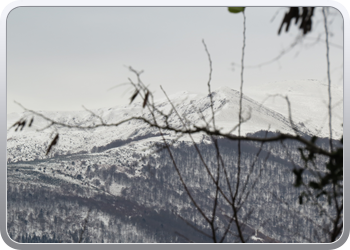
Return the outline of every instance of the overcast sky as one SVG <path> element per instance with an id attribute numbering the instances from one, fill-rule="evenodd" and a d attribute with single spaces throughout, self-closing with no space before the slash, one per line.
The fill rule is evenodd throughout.
<path id="1" fill-rule="evenodd" d="M 206 42 L 212 58 L 213 66 L 212 89 L 216 89 L 224 85 L 239 90 L 240 78 L 240 67 L 231 65 L 241 61 L 243 14 L 232 14 L 222 7 L 34 7 L 21 7 L 13 10 L 9 15 L 7 21 L 7 113 L 22 111 L 13 101 L 19 102 L 28 108 L 36 110 L 81 110 L 83 105 L 90 109 L 128 104 L 131 90 L 126 87 L 110 88 L 119 84 L 127 82 L 129 77 L 134 79 L 134 75 L 124 66 L 131 66 L 136 69 L 144 70 L 143 81 L 161 97 L 160 84 L 169 94 L 185 90 L 206 93 L 209 70 L 209 64 L 202 43 L 202 38 Z M 288 50 L 300 33 L 294 23 L 288 33 L 276 34 L 287 8 L 246 8 L 246 38 L 244 88 L 249 90 L 258 84 L 286 80 L 315 79 L 326 82 L 326 50 L 323 19 L 321 8 L 317 8 L 313 20 L 313 30 L 294 49 Z M 330 51 L 332 75 L 332 85 L 342 85 L 343 49 L 343 19 L 336 10 L 332 9 L 328 16 L 331 35 L 330 40 L 331 44 Z M 248 67 L 271 61 L 278 56 L 283 50 L 288 51 L 278 61 L 259 67 Z"/>

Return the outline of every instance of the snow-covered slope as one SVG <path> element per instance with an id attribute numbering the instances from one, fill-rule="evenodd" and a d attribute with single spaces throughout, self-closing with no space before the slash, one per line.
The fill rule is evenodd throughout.
<path id="1" fill-rule="evenodd" d="M 294 133 L 290 125 L 286 101 L 280 97 L 274 100 L 270 99 L 262 104 L 260 104 L 266 95 L 276 93 L 287 94 L 291 102 L 293 119 L 298 130 L 306 134 L 315 134 L 327 137 L 327 108 L 325 104 L 325 98 L 324 85 L 314 81 L 273 83 L 266 86 L 261 86 L 250 92 L 248 87 L 246 92 L 256 100 L 243 94 L 242 107 L 242 115 L 247 121 L 242 124 L 241 131 L 242 135 L 262 130 L 279 131 L 286 133 Z M 160 140 L 159 131 L 146 125 L 143 121 L 135 120 L 129 121 L 119 126 L 102 127 L 91 130 L 80 130 L 61 127 L 50 128 L 43 131 L 37 131 L 51 123 L 39 117 L 35 117 L 32 128 L 25 127 L 23 131 L 17 132 L 13 129 L 9 129 L 7 142 L 8 158 L 14 160 L 20 157 L 22 161 L 45 158 L 45 151 L 57 130 L 60 135 L 59 143 L 52 152 L 60 155 L 81 152 L 92 152 L 96 148 L 105 146 L 117 141 L 134 139 L 139 140 Z M 108 108 L 93 110 L 94 114 L 85 110 L 70 112 L 43 112 L 44 115 L 58 122 L 73 125 L 80 125 L 84 126 L 97 124 L 101 122 L 96 115 L 100 116 L 106 124 L 116 123 L 131 117 L 141 116 L 151 119 L 151 115 L 147 110 L 142 108 L 141 102 L 136 102 L 129 106 Z M 185 92 L 180 92 L 169 97 L 180 115 L 192 124 L 205 126 L 206 122 L 212 126 L 212 114 L 210 96 L 206 94 L 197 94 Z M 232 130 L 238 123 L 239 103 L 240 93 L 226 86 L 212 92 L 213 105 L 215 114 L 215 126 L 223 132 L 238 133 L 238 129 Z M 338 125 L 342 123 L 342 102 L 337 104 L 341 98 L 341 91 L 337 89 L 332 89 L 333 103 L 338 105 L 333 108 L 334 137 L 339 138 L 342 133 L 342 127 Z M 25 115 L 29 119 L 32 115 L 28 113 L 18 114 L 8 114 L 7 126 L 9 127 Z M 167 113 L 172 109 L 170 104 L 165 98 L 156 102 L 157 108 Z M 183 123 L 174 112 L 170 117 L 169 122 L 173 127 L 183 127 Z M 172 139 L 177 136 L 169 131 L 167 138 Z M 194 136 L 196 140 L 200 140 L 204 137 L 200 134 Z M 189 140 L 185 136 L 184 140 Z"/>
<path id="2" fill-rule="evenodd" d="M 303 123 L 313 134 L 322 137 L 329 137 L 328 103 L 328 85 L 317 80 L 308 79 L 310 80 L 286 81 L 274 82 L 263 84 L 257 84 L 253 87 L 245 86 L 245 93 L 255 100 L 262 103 L 267 107 L 272 109 L 287 117 L 288 117 L 288 106 L 286 100 L 281 96 L 288 96 L 291 106 L 291 111 L 293 120 L 299 123 Z M 341 86 L 331 86 L 332 110 L 332 120 L 333 138 L 339 139 L 342 135 L 343 131 L 343 91 Z"/>
<path id="3" fill-rule="evenodd" d="M 293 133 L 288 119 L 277 112 L 264 106 L 245 95 L 243 95 L 242 104 L 242 114 L 243 120 L 247 120 L 241 125 L 241 133 L 242 135 L 262 130 L 278 130 L 282 132 Z M 232 130 L 238 124 L 239 104 L 240 96 L 239 92 L 228 87 L 224 87 L 212 92 L 213 103 L 213 107 L 215 115 L 215 122 L 216 128 L 220 129 L 224 132 L 230 132 L 234 134 L 238 134 L 238 129 Z M 193 124 L 205 126 L 203 119 L 200 114 L 202 114 L 206 121 L 212 126 L 211 118 L 212 116 L 210 97 L 209 95 L 196 95 L 183 92 L 182 95 L 176 95 L 172 100 L 179 113 Z M 172 120 L 173 124 L 180 123 L 178 119 L 175 118 Z M 167 106 L 166 100 L 159 105 L 162 106 Z M 307 132 L 306 128 L 298 128 L 303 132 Z"/>

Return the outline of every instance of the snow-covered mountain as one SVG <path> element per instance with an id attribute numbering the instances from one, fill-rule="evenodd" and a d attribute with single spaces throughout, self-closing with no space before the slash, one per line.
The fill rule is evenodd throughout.
<path id="1" fill-rule="evenodd" d="M 240 126 L 242 135 L 262 130 L 277 131 L 294 134 L 289 121 L 287 102 L 281 97 L 271 98 L 264 102 L 264 98 L 269 94 L 279 93 L 283 95 L 287 94 L 290 100 L 293 120 L 296 128 L 303 134 L 327 137 L 329 133 L 327 116 L 328 112 L 325 104 L 327 87 L 315 81 L 309 81 L 273 83 L 257 87 L 251 92 L 247 86 L 247 91 L 253 99 L 244 94 L 242 103 L 243 119 L 250 118 Z M 8 131 L 8 138 L 7 142 L 8 156 L 12 161 L 40 159 L 44 158 L 45 149 L 50 141 L 50 136 L 57 130 L 60 134 L 60 140 L 54 150 L 59 155 L 84 151 L 91 152 L 94 147 L 102 147 L 112 143 L 117 140 L 127 140 L 139 138 L 156 141 L 160 139 L 157 129 L 149 127 L 141 121 L 130 121 L 117 127 L 104 127 L 86 131 L 66 128 L 52 128 L 42 131 L 36 131 L 46 126 L 50 123 L 39 117 L 34 117 L 34 122 L 31 128 L 26 127 L 22 132 L 16 132 L 12 129 Z M 238 133 L 238 129 L 232 130 L 238 123 L 239 103 L 240 96 L 238 91 L 227 87 L 223 87 L 212 92 L 216 128 L 224 132 Z M 210 95 L 181 92 L 170 96 L 172 102 L 180 115 L 193 124 L 205 126 L 204 118 L 211 125 Z M 110 124 L 135 116 L 143 116 L 150 119 L 152 117 L 147 110 L 141 107 L 141 102 L 136 102 L 131 105 L 122 107 L 106 108 L 92 111 L 97 115 L 101 117 L 105 123 Z M 86 110 L 70 112 L 42 112 L 45 116 L 62 123 L 73 125 L 94 125 L 100 123 L 100 119 Z M 333 104 L 333 138 L 340 138 L 342 134 L 342 94 L 340 89 L 332 88 Z M 7 124 L 8 128 L 22 117 L 32 115 L 27 113 L 14 113 L 8 115 Z M 156 102 L 156 107 L 166 113 L 170 111 L 171 106 L 165 98 Z M 169 121 L 172 126 L 183 127 L 182 123 L 176 115 L 171 114 Z M 167 133 L 167 138 L 172 139 L 176 138 L 175 133 Z M 200 134 L 193 137 L 198 141 L 204 138 Z M 19 144 L 21 154 L 19 154 Z"/>
<path id="2" fill-rule="evenodd" d="M 8 130 L 7 144 L 8 230 L 10 237 L 19 242 L 79 242 L 82 222 L 88 217 L 87 229 L 82 242 L 186 242 L 174 232 L 180 232 L 196 242 L 211 242 L 208 238 L 188 227 L 176 214 L 181 215 L 202 230 L 208 230 L 206 223 L 194 208 L 184 190 L 167 151 L 159 149 L 161 138 L 159 131 L 138 120 L 131 120 L 119 126 L 103 127 L 87 130 L 53 127 L 41 130 L 51 123 L 35 115 L 33 125 L 16 132 L 13 128 Z M 247 218 L 244 234 L 252 242 L 305 242 L 304 236 L 317 241 L 313 226 L 305 217 L 310 217 L 324 225 L 329 222 L 319 217 L 319 211 L 312 205 L 299 206 L 297 201 L 301 191 L 293 187 L 294 176 L 291 170 L 297 165 L 304 163 L 299 159 L 298 142 L 286 141 L 284 146 L 277 143 L 264 144 L 261 153 L 257 143 L 242 141 L 242 169 L 241 178 L 243 182 L 249 174 L 251 182 L 258 180 L 240 213 L 240 218 Z M 256 87 L 251 93 L 248 86 L 242 101 L 243 118 L 251 118 L 242 124 L 242 134 L 255 133 L 251 136 L 261 136 L 261 130 L 278 131 L 294 134 L 286 110 L 281 107 L 286 103 L 282 98 L 262 103 L 266 94 L 275 93 L 267 88 L 275 87 L 274 91 L 287 94 L 291 102 L 294 124 L 298 132 L 306 136 L 316 134 L 327 137 L 328 129 L 317 131 L 325 113 L 320 111 L 325 98 L 324 91 L 316 91 L 319 82 L 306 81 L 302 83 L 289 82 Z M 181 137 L 179 141 L 172 145 L 172 151 L 185 181 L 198 202 L 207 210 L 211 210 L 214 193 L 211 181 L 199 159 L 198 154 L 186 137 Z M 47 117 L 65 124 L 86 126 L 99 124 L 102 118 L 104 123 L 111 124 L 136 116 L 151 117 L 147 109 L 142 109 L 142 102 L 136 100 L 132 105 L 87 111 L 57 112 L 41 112 Z M 238 123 L 240 92 L 227 87 L 223 87 L 212 92 L 216 129 L 237 134 L 238 130 L 231 131 Z M 180 115 L 191 124 L 204 125 L 203 117 L 210 125 L 212 115 L 210 95 L 181 92 L 168 96 Z M 220 153 L 234 184 L 237 159 L 237 143 L 219 138 Z M 193 136 L 208 166 L 215 169 L 217 157 L 208 137 L 200 133 Z M 8 114 L 8 128 L 21 118 L 31 119 L 31 113 Z M 155 102 L 157 108 L 166 113 L 172 109 L 170 103 L 164 98 Z M 342 102 L 333 108 L 334 124 L 342 122 Z M 48 156 L 44 154 L 57 131 L 61 137 Z M 172 126 L 181 127 L 183 122 L 173 113 L 168 120 Z M 334 104 L 342 95 L 341 89 L 332 89 Z M 343 127 L 334 125 L 334 137 L 341 137 Z M 166 139 L 172 140 L 178 137 L 175 133 L 164 131 Z M 320 139 L 316 142 L 325 147 L 329 144 L 329 139 Z M 291 205 L 285 207 L 276 196 Z M 232 235 L 227 238 L 228 243 L 236 239 Z M 226 219 L 223 215 L 219 220 L 224 224 Z M 220 211 L 227 209 L 223 204 Z M 325 166 L 321 158 L 320 165 Z"/>

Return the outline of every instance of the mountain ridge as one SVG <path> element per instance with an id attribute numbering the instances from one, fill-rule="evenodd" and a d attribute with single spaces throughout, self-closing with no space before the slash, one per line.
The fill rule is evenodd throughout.
<path id="1" fill-rule="evenodd" d="M 45 149 L 50 141 L 50 137 L 57 130 L 60 134 L 60 141 L 55 147 L 53 152 L 59 154 L 74 153 L 82 151 L 91 152 L 93 147 L 103 147 L 119 140 L 127 140 L 144 137 L 153 136 L 159 133 L 157 129 L 149 127 L 139 120 L 130 121 L 117 127 L 102 127 L 90 130 L 72 129 L 61 127 L 44 131 L 36 131 L 49 125 L 51 123 L 35 115 L 32 128 L 25 127 L 23 131 L 17 132 L 12 129 L 8 130 L 7 148 L 8 156 L 12 161 L 17 160 L 45 158 Z M 294 130 L 291 126 L 288 115 L 274 110 L 270 104 L 266 105 L 244 94 L 242 98 L 242 118 L 247 120 L 241 124 L 241 135 L 252 133 L 262 130 L 277 131 L 284 133 L 295 134 Z M 128 106 L 100 109 L 90 112 L 85 110 L 81 111 L 71 111 L 57 112 L 53 111 L 39 112 L 56 121 L 71 125 L 93 126 L 100 123 L 99 115 L 105 123 L 115 123 L 134 116 L 142 116 L 148 119 L 152 119 L 149 111 L 143 109 L 140 102 L 136 102 Z M 211 93 L 215 115 L 216 130 L 220 128 L 220 132 L 237 134 L 238 130 L 231 131 L 238 123 L 239 103 L 240 93 L 236 90 L 226 87 L 221 87 Z M 212 116 L 210 96 L 206 94 L 197 94 L 186 92 L 181 92 L 171 96 L 171 101 L 181 116 L 191 123 L 197 126 L 206 126 Z M 302 135 L 320 135 L 314 127 L 305 125 L 294 112 L 293 120 L 295 129 Z M 165 113 L 169 112 L 172 107 L 166 99 L 155 101 L 155 106 Z M 31 113 L 25 112 L 21 114 L 9 114 L 7 123 L 9 127 L 24 116 L 30 117 Z M 183 127 L 182 121 L 173 113 L 168 120 L 171 125 L 177 128 Z M 299 110 L 297 112 L 300 116 L 304 117 L 302 108 L 309 112 L 310 109 L 298 103 Z M 176 139 L 176 133 L 169 132 L 166 139 Z M 340 138 L 342 131 L 338 130 L 334 132 L 334 139 Z M 194 134 L 194 138 L 198 143 L 204 134 Z M 19 145 L 23 145 L 21 151 L 17 149 Z M 327 130 L 321 136 L 327 137 Z M 24 154 L 24 158 L 17 159 Z M 210 121 L 208 126 L 213 126 Z M 280 110 L 279 106 L 274 109 Z M 188 137 L 183 139 L 189 141 Z M 205 123 L 201 117 L 205 118 Z"/>

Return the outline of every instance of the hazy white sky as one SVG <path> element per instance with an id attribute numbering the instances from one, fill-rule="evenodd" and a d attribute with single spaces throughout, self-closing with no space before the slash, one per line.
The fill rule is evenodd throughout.
<path id="1" fill-rule="evenodd" d="M 243 14 L 230 14 L 224 7 L 25 7 L 13 9 L 7 20 L 7 113 L 23 111 L 12 101 L 16 100 L 28 108 L 36 110 L 80 110 L 84 104 L 89 109 L 128 104 L 130 93 L 125 86 L 109 90 L 113 86 L 126 82 L 135 76 L 123 65 L 131 66 L 139 70 L 144 70 L 143 81 L 161 96 L 159 84 L 170 94 L 185 90 L 192 92 L 206 92 L 209 69 L 209 64 L 201 40 L 205 39 L 213 61 L 212 90 L 225 85 L 239 90 L 240 76 L 240 68 L 231 66 L 233 62 L 240 63 L 241 58 Z M 305 37 L 301 43 L 296 46 L 277 61 L 262 67 L 248 68 L 275 59 L 283 50 L 287 50 L 300 33 L 294 23 L 288 32 L 278 36 L 277 32 L 287 8 L 246 8 L 246 39 L 244 88 L 249 89 L 261 83 L 289 80 L 308 79 L 317 79 L 326 82 L 326 50 L 323 19 L 321 8 L 316 8 L 313 20 L 313 31 Z M 328 17 L 330 22 L 331 40 L 330 54 L 333 84 L 342 85 L 343 49 L 343 19 L 335 9 L 331 9 Z"/>

